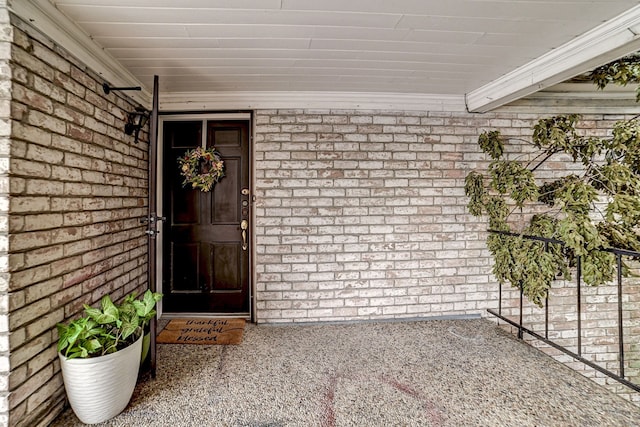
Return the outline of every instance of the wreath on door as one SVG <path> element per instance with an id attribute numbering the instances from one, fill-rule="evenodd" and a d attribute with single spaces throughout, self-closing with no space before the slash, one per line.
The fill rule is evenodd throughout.
<path id="1" fill-rule="evenodd" d="M 198 147 L 188 151 L 178 159 L 181 174 L 184 179 L 182 184 L 185 188 L 189 186 L 194 189 L 199 189 L 204 192 L 209 192 L 213 187 L 224 175 L 224 162 L 215 148 L 203 149 L 202 147 Z"/>

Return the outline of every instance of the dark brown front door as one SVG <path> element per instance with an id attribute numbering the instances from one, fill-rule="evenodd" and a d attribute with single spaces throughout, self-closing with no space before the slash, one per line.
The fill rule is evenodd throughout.
<path id="1" fill-rule="evenodd" d="M 249 121 L 226 121 L 196 120 L 175 121 L 163 121 L 163 140 L 164 214 L 166 218 L 163 239 L 163 310 L 168 313 L 222 313 L 249 314 L 249 203 Z M 215 147 L 224 161 L 225 175 L 209 193 L 183 186 L 177 159 L 187 151 L 203 144 L 207 147 Z"/>

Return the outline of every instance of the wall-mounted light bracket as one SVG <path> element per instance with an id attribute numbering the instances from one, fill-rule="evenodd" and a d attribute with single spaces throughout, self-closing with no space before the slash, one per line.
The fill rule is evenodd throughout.
<path id="1" fill-rule="evenodd" d="M 140 91 L 143 89 L 139 86 L 133 87 L 112 87 L 107 83 L 103 83 L 102 87 L 105 94 L 109 95 L 108 94 L 113 91 Z"/>

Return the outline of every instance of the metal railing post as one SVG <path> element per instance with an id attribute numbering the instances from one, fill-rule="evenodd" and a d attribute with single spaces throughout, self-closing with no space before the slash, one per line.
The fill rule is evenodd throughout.
<path id="1" fill-rule="evenodd" d="M 547 293 L 545 297 L 545 338 L 548 339 L 549 325 L 549 291 L 547 291 Z M 544 242 L 544 248 L 545 252 L 549 252 L 549 242 Z"/>
<path id="2" fill-rule="evenodd" d="M 519 319 L 518 339 L 523 339 L 523 291 L 522 284 L 521 282 L 520 289 L 520 302 Z"/>
<path id="3" fill-rule="evenodd" d="M 618 324 L 619 346 L 619 375 L 624 378 L 625 377 L 624 356 L 624 341 L 623 320 L 622 287 L 622 262 L 620 254 L 616 254 L 617 268 L 617 280 L 618 302 Z"/>
<path id="4" fill-rule="evenodd" d="M 577 340 L 577 347 L 578 351 L 577 353 L 580 357 L 582 354 L 582 336 L 581 311 L 581 288 L 582 266 L 582 261 L 580 255 L 577 258 L 577 271 L 576 275 L 577 287 Z"/>

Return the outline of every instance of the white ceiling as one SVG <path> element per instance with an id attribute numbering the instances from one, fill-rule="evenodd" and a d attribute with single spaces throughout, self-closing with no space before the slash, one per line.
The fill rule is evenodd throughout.
<path id="1" fill-rule="evenodd" d="M 118 61 L 147 88 L 152 88 L 153 75 L 159 75 L 161 92 L 310 91 L 465 95 L 548 53 L 640 3 L 634 0 L 270 0 L 48 0 L 57 9 L 77 24 L 90 38 Z M 28 0 L 37 4 L 47 0 Z M 25 0 L 10 0 L 14 5 Z"/>

